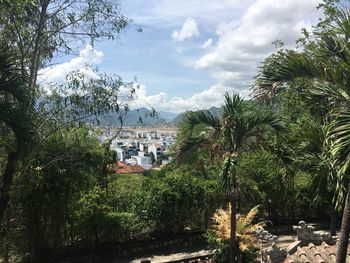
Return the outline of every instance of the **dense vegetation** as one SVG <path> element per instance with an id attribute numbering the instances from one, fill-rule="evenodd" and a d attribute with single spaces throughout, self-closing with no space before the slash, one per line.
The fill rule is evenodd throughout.
<path id="1" fill-rule="evenodd" d="M 291 50 L 280 47 L 262 63 L 253 90 L 254 99 L 245 102 L 238 94 L 223 94 L 223 107 L 219 114 L 209 110 L 186 113 L 179 128 L 177 141 L 173 148 L 174 161 L 160 170 L 152 170 L 145 175 L 118 175 L 109 173 L 108 165 L 115 162 L 115 154 L 109 150 L 111 141 L 100 143 L 90 125 L 99 121 L 104 114 L 111 113 L 116 122 L 122 123 L 135 91 L 134 83 L 125 83 L 120 77 L 96 72 L 97 78 L 89 80 L 79 72 L 70 73 L 64 85 L 52 85 L 49 90 L 37 85 L 38 71 L 56 55 L 73 51 L 72 40 L 81 43 L 105 38 L 114 39 L 131 23 L 120 13 L 115 1 L 101 0 L 85 4 L 75 0 L 9 1 L 0 1 L 0 210 L 0 257 L 6 262 L 47 262 L 78 251 L 92 251 L 116 245 L 125 246 L 131 242 L 146 242 L 152 238 L 169 237 L 194 232 L 204 233 L 211 227 L 213 214 L 219 209 L 225 218 L 225 233 L 209 231 L 208 237 L 217 247 L 222 262 L 238 262 L 254 256 L 254 244 L 248 246 L 243 243 L 251 235 L 241 230 L 255 227 L 253 217 L 271 221 L 274 226 L 291 224 L 300 220 L 327 223 L 332 235 L 339 226 L 342 214 L 341 234 L 337 262 L 344 263 L 350 227 L 349 166 L 349 133 L 350 13 L 336 1 L 325 1 L 320 6 L 326 15 L 310 32 L 306 32 L 298 42 L 299 48 Z M 245 221 L 238 214 L 248 214 Z"/>

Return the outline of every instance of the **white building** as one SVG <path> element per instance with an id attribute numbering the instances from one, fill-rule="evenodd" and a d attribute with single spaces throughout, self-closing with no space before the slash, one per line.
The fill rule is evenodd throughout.
<path id="1" fill-rule="evenodd" d="M 124 162 L 127 157 L 128 157 L 127 155 L 127 151 L 126 151 L 124 147 L 124 149 L 120 148 L 116 148 L 115 150 L 117 154 L 117 158 L 119 161 Z"/>
<path id="2" fill-rule="evenodd" d="M 139 144 L 139 150 L 142 152 L 146 152 L 148 148 L 147 145 L 147 143 L 141 142 Z"/>
<path id="3" fill-rule="evenodd" d="M 150 156 L 145 156 L 145 153 L 144 152 L 140 152 L 139 151 L 138 156 L 133 157 L 136 159 L 138 165 L 142 166 L 143 168 L 148 169 L 152 168 L 152 160 Z"/>
<path id="4" fill-rule="evenodd" d="M 148 147 L 148 151 L 149 153 L 153 153 L 155 160 L 158 161 L 160 160 L 162 152 L 163 152 L 163 146 L 158 143 L 154 143 L 152 144 Z"/>
<path id="5" fill-rule="evenodd" d="M 133 158 L 126 159 L 125 162 L 127 165 L 137 165 L 137 160 L 135 160 L 135 157 L 131 157 Z"/>

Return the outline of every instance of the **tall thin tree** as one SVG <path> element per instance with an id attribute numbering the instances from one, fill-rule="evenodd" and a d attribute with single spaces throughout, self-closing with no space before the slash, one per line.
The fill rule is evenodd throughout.
<path id="1" fill-rule="evenodd" d="M 237 94 L 229 95 L 227 92 L 224 96 L 223 112 L 221 117 L 216 116 L 208 110 L 203 110 L 189 113 L 184 121 L 184 126 L 187 131 L 187 137 L 179 145 L 177 150 L 179 154 L 193 151 L 199 148 L 207 148 L 211 153 L 213 157 L 219 159 L 222 165 L 221 170 L 221 175 L 231 207 L 230 236 L 230 262 L 238 262 L 239 258 L 239 251 L 236 236 L 236 224 L 238 192 L 239 186 L 236 179 L 236 168 L 243 152 L 252 150 L 257 144 L 257 142 L 264 139 L 264 128 L 269 127 L 276 131 L 281 131 L 284 126 L 273 113 L 266 111 L 256 109 L 247 103 Z M 201 130 L 196 132 L 196 129 Z"/>

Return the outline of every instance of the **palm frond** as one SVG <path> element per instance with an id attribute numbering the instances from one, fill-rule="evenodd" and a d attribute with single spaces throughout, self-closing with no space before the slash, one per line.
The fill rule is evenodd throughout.
<path id="1" fill-rule="evenodd" d="M 230 206 L 228 210 L 218 209 L 214 214 L 212 218 L 212 219 L 214 223 L 212 227 L 214 230 L 214 231 L 216 234 L 220 239 L 229 240 L 230 236 L 230 222 L 231 208 Z"/>
<path id="2" fill-rule="evenodd" d="M 31 116 L 33 110 L 34 102 L 31 102 L 29 92 L 26 88 L 26 74 L 24 73 L 17 67 L 15 58 L 7 51 L 0 47 L 0 121 L 4 122 L 8 126 L 13 130 L 19 143 L 23 145 L 32 141 L 34 133 L 33 122 Z"/>
<path id="3" fill-rule="evenodd" d="M 333 121 L 330 126 L 329 132 L 328 132 L 327 136 L 332 145 L 331 153 L 335 160 L 336 160 L 337 164 L 341 166 L 340 173 L 344 173 L 347 172 L 350 164 L 350 110 L 345 109 L 338 113 Z"/>
<path id="4" fill-rule="evenodd" d="M 189 112 L 186 117 L 184 121 L 188 124 L 188 129 L 190 130 L 194 128 L 195 126 L 199 125 L 203 125 L 211 128 L 218 129 L 219 129 L 221 125 L 218 116 L 212 113 L 208 110 L 201 110 L 199 111 L 193 112 Z"/>
<path id="5" fill-rule="evenodd" d="M 245 119 L 247 131 L 250 133 L 253 133 L 257 130 L 255 129 L 263 126 L 267 126 L 279 133 L 286 130 L 286 128 L 284 124 L 279 118 L 277 115 L 269 111 L 261 110 L 263 111 L 250 111 L 247 115 Z"/>
<path id="6" fill-rule="evenodd" d="M 12 103 L 0 103 L 0 121 L 4 122 L 8 126 L 12 129 L 16 136 L 16 137 L 21 144 L 24 144 L 32 141 L 34 136 L 33 124 L 31 120 L 27 115 L 23 113 L 23 109 L 19 108 L 16 104 Z"/>
<path id="7" fill-rule="evenodd" d="M 308 92 L 312 95 L 314 95 L 328 98 L 329 99 L 333 100 L 333 102 L 346 101 L 344 102 L 350 103 L 350 98 L 349 91 L 344 86 L 333 83 L 327 81 L 323 81 L 315 80 L 314 81 L 310 83 L 310 89 L 308 89 Z"/>
<path id="8" fill-rule="evenodd" d="M 238 239 L 239 243 L 240 250 L 243 251 L 250 249 L 256 249 L 258 246 L 258 241 L 254 233 L 256 231 L 261 228 L 265 226 L 265 222 L 259 222 L 253 225 L 253 221 L 258 213 L 258 205 L 249 211 L 247 215 L 238 215 L 236 223 L 236 235 Z M 230 240 L 230 228 L 231 206 L 226 210 L 220 209 L 215 212 L 212 218 L 214 223 L 211 228 L 213 229 L 218 238 L 225 240 Z"/>
<path id="9" fill-rule="evenodd" d="M 323 78 L 324 74 L 322 65 L 317 61 L 309 55 L 305 53 L 298 52 L 290 50 L 287 50 L 276 54 L 267 59 L 261 67 L 257 77 L 256 78 L 256 84 L 258 87 L 278 83 L 291 81 L 297 78 Z"/>
<path id="10" fill-rule="evenodd" d="M 333 85 L 335 85 L 348 80 L 343 77 L 344 66 L 340 66 L 339 63 L 333 63 L 328 57 L 314 57 L 305 52 L 299 52 L 288 50 L 273 55 L 265 61 L 261 67 L 256 79 L 253 89 L 253 96 L 258 99 L 267 96 L 275 95 L 280 89 L 284 89 L 286 87 L 285 83 L 289 83 L 301 79 L 306 79 L 316 82 L 306 90 L 317 95 L 324 95 L 325 84 L 321 88 L 320 83 L 326 83 Z"/>
<path id="11" fill-rule="evenodd" d="M 24 105 L 30 105 L 34 103 L 30 101 L 30 97 L 28 91 L 25 86 L 25 79 L 26 75 L 23 74 L 20 69 L 15 62 L 15 58 L 7 51 L 1 48 L 0 49 L 0 92 L 6 94 L 6 93 L 12 96 L 16 100 L 20 103 Z"/>
<path id="12" fill-rule="evenodd" d="M 176 154 L 179 159 L 182 160 L 188 156 L 189 155 L 193 155 L 198 149 L 202 148 L 206 148 L 210 147 L 210 142 L 207 138 L 203 137 L 188 137 L 177 145 L 176 150 Z"/>
<path id="13" fill-rule="evenodd" d="M 253 207 L 243 219 L 243 224 L 245 225 L 249 225 L 251 224 L 258 213 L 259 211 L 259 206 L 254 206 L 256 207 Z"/>
<path id="14" fill-rule="evenodd" d="M 233 93 L 231 96 L 229 93 L 225 93 L 224 95 L 224 99 L 223 112 L 224 117 L 230 116 L 231 118 L 235 119 L 240 112 L 242 112 L 244 104 L 244 102 L 240 95 L 236 93 Z"/>
<path id="15" fill-rule="evenodd" d="M 313 121 L 308 121 L 294 133 L 293 140 L 295 140 L 297 144 L 297 148 L 299 152 L 308 154 L 321 153 L 322 153 L 324 147 L 324 143 L 326 139 L 326 135 L 328 128 L 328 126 L 319 124 L 317 122 Z"/>
<path id="16" fill-rule="evenodd" d="M 333 200 L 336 204 L 337 208 L 342 207 L 346 194 L 346 187 L 349 183 L 349 179 L 347 175 L 349 171 L 350 161 L 350 110 L 345 108 L 336 114 L 334 114 L 334 118 L 330 125 L 329 129 L 327 133 L 327 143 L 331 145 L 330 150 L 332 165 L 333 168 L 336 172 L 336 176 L 333 176 L 334 179 L 333 182 L 335 185 L 335 191 Z"/>

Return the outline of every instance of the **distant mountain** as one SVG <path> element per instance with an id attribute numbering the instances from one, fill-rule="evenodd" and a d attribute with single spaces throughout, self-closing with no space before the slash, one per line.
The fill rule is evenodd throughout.
<path id="1" fill-rule="evenodd" d="M 183 121 L 185 113 L 181 113 L 174 118 L 174 119 L 169 122 L 170 125 L 177 126 Z M 209 111 L 214 114 L 218 116 L 221 116 L 222 112 L 222 108 L 221 107 L 219 108 L 214 106 L 210 108 Z"/>
<path id="2" fill-rule="evenodd" d="M 130 126 L 147 126 L 159 124 L 167 122 L 166 118 L 161 117 L 161 115 L 156 116 L 152 117 L 151 115 L 152 111 L 148 109 L 143 107 L 144 108 L 141 108 L 129 111 L 123 119 L 123 125 Z M 100 117 L 100 121 L 99 125 L 104 126 L 118 126 L 120 123 L 118 117 L 119 115 L 115 113 L 109 113 L 111 114 L 106 114 Z"/>
<path id="3" fill-rule="evenodd" d="M 169 122 L 175 118 L 175 117 L 179 115 L 179 113 L 175 113 L 163 111 L 159 111 L 158 114 L 159 117 L 166 120 L 168 122 Z"/>
<path id="4" fill-rule="evenodd" d="M 174 113 L 163 111 L 157 112 L 157 116 L 151 117 L 151 110 L 143 107 L 138 109 L 132 110 L 124 117 L 123 121 L 123 125 L 130 126 L 150 126 L 160 124 L 166 124 L 174 126 L 178 126 L 183 120 L 185 113 Z M 120 124 L 118 117 L 118 114 L 114 113 L 106 114 L 99 118 L 100 122 L 99 125 L 104 126 L 119 126 Z M 222 114 L 222 108 L 212 107 L 208 110 L 219 116 Z"/>
<path id="5" fill-rule="evenodd" d="M 214 114 L 215 114 L 220 117 L 221 116 L 223 112 L 223 108 L 221 107 L 216 107 L 214 106 L 210 108 L 209 111 Z"/>
<path id="6" fill-rule="evenodd" d="M 178 126 L 183 120 L 185 113 L 181 113 L 179 114 L 173 119 L 169 122 L 167 123 L 173 126 Z"/>

